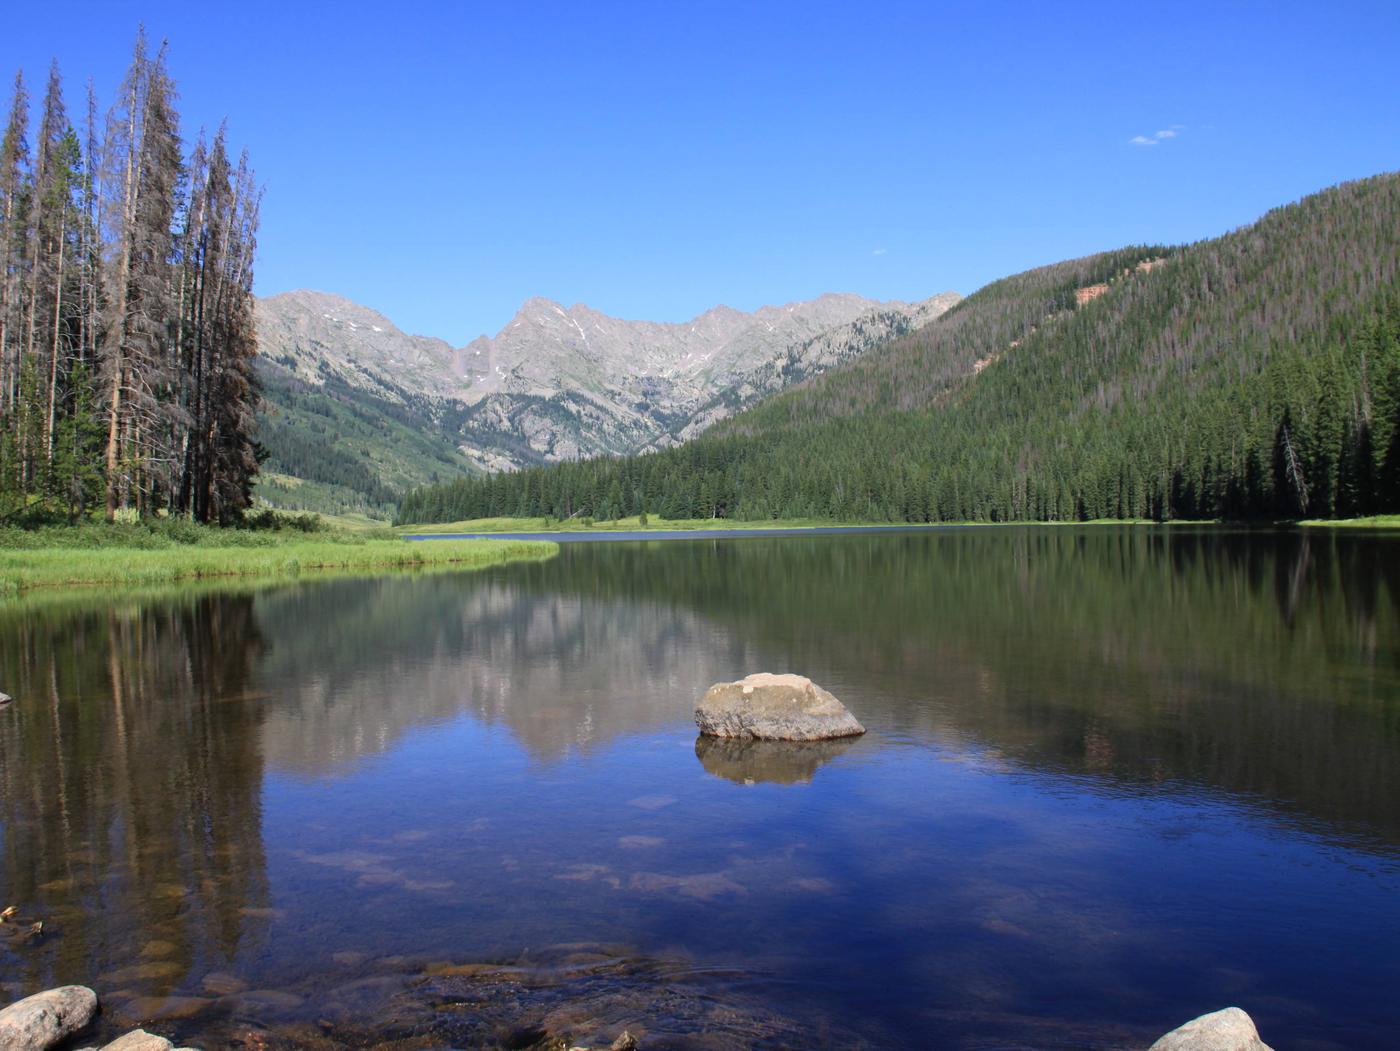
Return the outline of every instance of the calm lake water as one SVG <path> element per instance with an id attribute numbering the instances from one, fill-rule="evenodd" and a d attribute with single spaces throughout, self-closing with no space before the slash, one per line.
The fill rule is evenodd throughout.
<path id="1" fill-rule="evenodd" d="M 477 573 L 347 579 L 115 599 L 67 593 L 0 607 L 0 687 L 17 698 L 0 716 L 0 903 L 20 910 L 0 931 L 0 1000 L 68 981 L 94 984 L 105 1001 L 104 1031 L 155 1017 L 154 1029 L 211 1047 L 362 1046 L 372 1033 L 406 1047 L 525 1045 L 543 1028 L 593 1040 L 645 1029 L 644 1047 L 1138 1048 L 1189 1017 L 1233 1003 L 1246 1008 L 1278 1051 L 1397 1046 L 1400 1030 L 1400 537 L 1111 528 L 1024 529 L 568 545 L 555 560 Z M 870 733 L 830 746 L 696 745 L 692 705 L 710 683 L 762 670 L 804 672 L 846 701 Z"/>

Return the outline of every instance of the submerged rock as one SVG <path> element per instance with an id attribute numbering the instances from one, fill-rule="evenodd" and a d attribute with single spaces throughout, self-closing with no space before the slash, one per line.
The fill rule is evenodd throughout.
<path id="1" fill-rule="evenodd" d="M 224 972 L 211 972 L 203 977 L 201 984 L 203 990 L 216 996 L 231 996 L 244 992 L 247 988 L 247 983 L 234 975 Z"/>
<path id="2" fill-rule="evenodd" d="M 865 729 L 839 700 L 803 675 L 759 673 L 731 683 L 718 683 L 710 688 L 696 707 L 695 718 L 701 734 L 715 737 L 794 741 L 808 741 L 847 737 L 863 734 Z"/>
<path id="3" fill-rule="evenodd" d="M 1262 1041 L 1250 1016 L 1240 1008 L 1228 1007 L 1192 1020 L 1164 1035 L 1152 1045 L 1149 1051 L 1272 1051 Z"/>
<path id="4" fill-rule="evenodd" d="M 149 995 L 134 997 L 112 1008 L 111 1014 L 120 1021 L 128 1023 L 140 1023 L 177 1020 L 192 1018 L 206 1011 L 215 1001 L 208 998 L 189 996 L 169 996 Z"/>
<path id="5" fill-rule="evenodd" d="M 64 986 L 25 998 L 0 1011 L 0 1046 L 7 1051 L 45 1051 L 80 1031 L 89 1024 L 97 1010 L 97 996 L 93 990 L 84 986 Z"/>
<path id="6" fill-rule="evenodd" d="M 818 769 L 847 750 L 854 743 L 852 738 L 817 741 L 773 741 L 705 736 L 697 737 L 695 748 L 696 756 L 708 773 L 741 784 L 767 783 L 786 784 L 805 784 L 810 782 Z"/>

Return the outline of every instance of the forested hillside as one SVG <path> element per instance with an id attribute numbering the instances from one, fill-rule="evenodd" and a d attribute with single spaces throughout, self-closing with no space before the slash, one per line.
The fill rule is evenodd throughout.
<path id="1" fill-rule="evenodd" d="M 252 428 L 259 397 L 251 363 L 256 352 L 251 286 L 260 196 L 246 158 L 232 160 L 222 131 L 184 151 L 164 47 L 150 56 L 142 36 L 112 108 L 103 121 L 90 88 L 80 134 L 67 114 L 58 67 L 51 69 L 32 150 L 28 93 L 22 76 L 17 78 L 0 146 L 0 522 L 78 516 L 98 505 L 113 519 L 121 509 L 145 514 L 165 510 L 204 521 L 232 522 L 247 508 L 259 459 Z"/>
<path id="2" fill-rule="evenodd" d="M 402 492 L 411 487 L 463 474 L 475 469 L 453 442 L 453 406 L 424 397 L 393 401 L 350 386 L 339 377 L 327 376 L 318 384 L 307 382 L 277 360 L 260 355 L 257 371 L 264 397 L 257 436 L 269 455 L 258 478 L 257 495 L 274 506 L 330 513 L 361 513 L 384 519 L 391 517 Z"/>
<path id="3" fill-rule="evenodd" d="M 1249 228 L 1180 248 L 1130 248 L 1033 270 L 987 286 L 931 324 L 762 403 L 677 449 L 626 458 L 601 458 L 422 488 L 401 502 L 400 520 L 426 523 L 498 515 L 610 516 L 647 510 L 670 517 L 826 517 L 911 521 L 1342 516 L 1400 509 L 1400 177 L 1390 174 L 1338 186 L 1271 212 Z"/>

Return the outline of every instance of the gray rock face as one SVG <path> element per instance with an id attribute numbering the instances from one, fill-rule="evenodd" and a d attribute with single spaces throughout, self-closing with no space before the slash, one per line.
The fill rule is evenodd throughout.
<path id="1" fill-rule="evenodd" d="M 97 1008 L 97 996 L 92 989 L 82 986 L 65 986 L 39 993 L 19 1001 L 0 1011 L 0 1047 L 8 1051 L 45 1051 L 83 1029 L 92 1020 Z"/>
<path id="2" fill-rule="evenodd" d="M 962 298 L 947 292 L 919 303 L 883 302 L 840 293 L 745 313 L 721 305 L 683 323 L 664 323 L 616 319 L 580 304 L 569 307 L 541 298 L 529 299 L 500 332 L 455 349 L 442 340 L 404 334 L 385 317 L 340 297 L 307 290 L 260 299 L 255 306 L 262 368 L 284 371 L 316 387 L 334 380 L 379 401 L 425 413 L 448 432 L 465 456 L 483 469 L 498 470 L 603 453 L 628 453 L 682 441 L 765 396 L 859 355 L 877 343 L 929 323 Z M 298 408 L 283 404 L 279 410 L 293 415 Z"/>
<path id="3" fill-rule="evenodd" d="M 803 675 L 759 673 L 733 683 L 719 683 L 710 688 L 696 707 L 695 718 L 701 734 L 715 737 L 794 741 L 810 741 L 853 736 L 865 733 L 864 728 L 838 699 Z"/>
<path id="4" fill-rule="evenodd" d="M 1164 1035 L 1152 1045 L 1149 1051 L 1271 1051 L 1262 1041 L 1252 1020 L 1246 1012 L 1236 1007 L 1227 1008 L 1201 1016 Z"/>

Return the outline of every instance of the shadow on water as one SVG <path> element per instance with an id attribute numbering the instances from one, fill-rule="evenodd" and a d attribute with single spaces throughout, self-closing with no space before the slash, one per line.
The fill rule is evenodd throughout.
<path id="1" fill-rule="evenodd" d="M 0 940 L 0 993 L 12 996 L 68 980 L 93 983 L 111 1007 L 109 1026 L 147 1020 L 186 1037 L 232 1039 L 241 1025 L 307 1046 L 348 1047 L 397 1017 L 396 1039 L 491 1045 L 537 1024 L 600 1038 L 632 1017 L 677 1048 L 713 1029 L 712 1046 L 912 1046 L 914 1031 L 960 1047 L 994 1038 L 1034 1046 L 1118 1046 L 1247 992 L 1319 1047 L 1363 1047 L 1400 1014 L 1377 1008 L 1369 1028 L 1326 1034 L 1316 1020 L 1346 1005 L 1345 976 L 1322 977 L 1276 950 L 1279 932 L 1241 906 L 1235 879 L 1259 883 L 1259 901 L 1293 916 L 1287 947 L 1383 941 L 1400 916 L 1344 903 L 1395 887 L 1400 831 L 1400 545 L 1394 538 L 1281 532 L 1033 529 L 573 546 L 551 561 L 462 575 L 334 581 L 259 589 L 6 604 L 0 611 L 0 687 L 18 700 L 0 711 L 0 897 L 45 924 L 42 938 Z M 694 739 L 690 706 L 710 683 L 759 670 L 804 672 L 843 698 L 872 731 L 862 740 L 793 746 Z M 1376 982 L 1400 977 L 1393 951 L 1353 949 Z M 534 950 L 535 946 L 604 937 L 640 948 Z M 1216 884 L 1194 874 L 1192 849 L 1218 850 Z"/>

